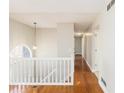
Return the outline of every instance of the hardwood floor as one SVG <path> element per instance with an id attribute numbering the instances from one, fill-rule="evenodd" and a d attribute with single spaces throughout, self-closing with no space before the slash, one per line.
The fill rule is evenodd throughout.
<path id="1" fill-rule="evenodd" d="M 96 77 L 90 70 L 85 61 L 86 60 L 81 59 L 83 58 L 79 58 L 75 60 L 75 68 L 74 81 L 74 85 L 72 86 L 38 86 L 33 88 L 32 86 L 14 86 L 10 85 L 10 93 L 104 93 L 100 87 L 98 83 L 98 81 Z"/>

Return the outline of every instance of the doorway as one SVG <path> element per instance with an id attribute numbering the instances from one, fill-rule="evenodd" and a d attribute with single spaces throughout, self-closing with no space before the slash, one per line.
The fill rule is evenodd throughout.
<path id="1" fill-rule="evenodd" d="M 75 47 L 74 51 L 76 52 L 74 52 L 75 54 L 76 55 L 82 55 L 82 37 L 76 37 L 74 38 L 75 42 Z"/>
<path id="2" fill-rule="evenodd" d="M 75 57 L 75 62 L 80 62 L 80 61 L 82 58 L 82 37 L 81 36 L 79 37 L 80 36 L 74 38 L 74 40 L 75 44 L 74 42 L 75 46 L 74 44 L 74 49 L 75 53 L 74 51 Z"/>

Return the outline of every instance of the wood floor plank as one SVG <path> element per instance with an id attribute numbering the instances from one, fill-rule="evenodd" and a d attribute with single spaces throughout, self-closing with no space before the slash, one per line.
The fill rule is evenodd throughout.
<path id="1" fill-rule="evenodd" d="M 87 65 L 85 60 L 81 58 L 79 59 L 78 57 L 78 60 L 75 60 L 75 66 L 74 81 L 74 85 L 72 86 L 39 86 L 35 88 L 31 87 L 33 86 L 29 86 L 22 88 L 22 87 L 21 85 L 21 89 L 20 91 L 22 92 L 15 92 L 18 93 L 103 93 L 103 92 L 98 83 L 98 81 L 95 75 L 91 71 Z M 14 90 L 16 87 L 18 91 L 18 86 L 14 86 L 10 85 L 10 93 L 15 93 Z"/>

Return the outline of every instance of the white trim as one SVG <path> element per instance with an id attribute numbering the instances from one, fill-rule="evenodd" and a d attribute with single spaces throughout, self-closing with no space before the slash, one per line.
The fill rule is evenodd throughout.
<path id="1" fill-rule="evenodd" d="M 89 64 L 87 60 L 83 57 L 91 71 L 93 72 L 94 71 L 90 65 Z"/>
<path id="2" fill-rule="evenodd" d="M 99 84 L 101 87 L 104 93 L 109 93 L 107 89 L 101 81 L 102 80 L 99 80 Z"/>

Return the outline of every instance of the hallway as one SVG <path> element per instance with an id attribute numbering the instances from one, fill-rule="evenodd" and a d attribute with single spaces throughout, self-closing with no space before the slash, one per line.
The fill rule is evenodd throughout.
<path id="1" fill-rule="evenodd" d="M 100 87 L 98 83 L 98 81 L 96 77 L 90 70 L 86 63 L 86 61 L 81 58 L 77 58 L 79 59 L 75 59 L 75 66 L 74 81 L 74 86 L 40 86 L 32 88 L 32 86 L 14 86 L 10 85 L 10 93 L 103 93 L 103 92 Z"/>

